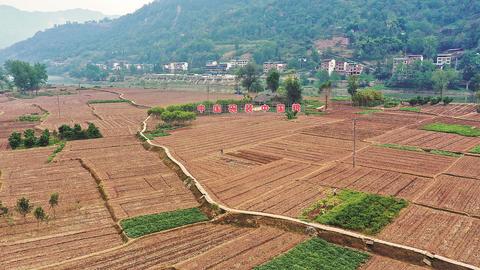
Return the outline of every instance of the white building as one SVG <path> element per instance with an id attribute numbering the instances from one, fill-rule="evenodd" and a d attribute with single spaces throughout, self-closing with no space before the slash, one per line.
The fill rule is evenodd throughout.
<path id="1" fill-rule="evenodd" d="M 187 72 L 189 67 L 189 64 L 186 62 L 174 62 L 164 65 L 164 69 L 169 72 L 172 73 L 183 72 Z"/>

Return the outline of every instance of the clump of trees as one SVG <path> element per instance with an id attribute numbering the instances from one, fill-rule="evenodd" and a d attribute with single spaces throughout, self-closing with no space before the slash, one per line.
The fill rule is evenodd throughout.
<path id="1" fill-rule="evenodd" d="M 278 90 L 280 82 L 280 73 L 275 69 L 273 69 L 268 72 L 266 80 L 267 88 L 267 89 L 271 90 L 274 93 Z"/>
<path id="2" fill-rule="evenodd" d="M 196 119 L 196 114 L 192 112 L 178 111 L 166 111 L 161 114 L 161 117 L 162 121 L 163 121 L 169 125 L 174 126 L 184 126 L 189 124 Z"/>
<path id="3" fill-rule="evenodd" d="M 51 145 L 51 132 L 46 128 L 38 138 L 35 135 L 35 131 L 32 129 L 28 129 L 24 131 L 22 138 L 22 134 L 18 132 L 13 132 L 8 139 L 10 147 L 13 149 L 16 149 L 22 146 L 26 148 L 41 147 L 45 147 Z"/>
<path id="4" fill-rule="evenodd" d="M 285 81 L 284 83 L 286 91 L 287 96 L 287 100 L 289 104 L 298 103 L 302 101 L 302 88 L 300 84 L 299 79 L 295 76 L 289 76 Z"/>
<path id="5" fill-rule="evenodd" d="M 384 97 L 382 93 L 378 91 L 371 89 L 365 89 L 363 90 L 357 91 L 352 97 L 353 104 L 356 106 L 374 107 L 384 103 Z"/>
<path id="6" fill-rule="evenodd" d="M 36 91 L 37 93 L 40 88 L 46 84 L 48 77 L 46 69 L 46 65 L 38 63 L 31 65 L 30 63 L 17 60 L 10 60 L 5 63 L 5 69 L 7 74 L 13 77 L 13 82 L 16 87 L 23 93 Z"/>
<path id="7" fill-rule="evenodd" d="M 80 78 L 84 78 L 90 81 L 105 81 L 108 77 L 109 73 L 105 70 L 104 70 L 97 66 L 92 64 L 87 64 L 86 66 L 81 69 L 72 71 L 69 74 L 73 77 Z"/>
<path id="8" fill-rule="evenodd" d="M 260 80 L 260 75 L 261 71 L 254 63 L 250 63 L 246 65 L 246 66 L 239 69 L 236 74 L 241 81 L 242 86 L 247 89 L 248 92 L 260 92 L 264 90 Z"/>
<path id="9" fill-rule="evenodd" d="M 68 125 L 64 125 L 60 126 L 58 130 L 58 134 L 60 139 L 68 141 L 77 140 L 94 139 L 103 137 L 101 133 L 98 128 L 93 123 L 89 123 L 87 129 L 82 129 L 82 127 L 78 124 L 74 124 L 73 128 Z"/>

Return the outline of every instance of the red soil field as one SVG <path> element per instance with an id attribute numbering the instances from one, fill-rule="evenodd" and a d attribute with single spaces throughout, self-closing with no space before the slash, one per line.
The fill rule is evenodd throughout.
<path id="1" fill-rule="evenodd" d="M 58 156 L 58 160 L 66 160 L 80 158 L 88 167 L 92 169 L 97 177 L 103 181 L 103 185 L 114 211 L 115 217 L 119 219 L 141 215 L 151 214 L 179 209 L 195 207 L 199 205 L 190 191 L 186 188 L 176 174 L 163 164 L 158 155 L 143 148 L 134 136 L 116 137 L 93 140 L 69 142 L 67 148 Z"/>
<path id="2" fill-rule="evenodd" d="M 458 158 L 444 156 L 419 152 L 408 151 L 372 146 L 357 152 L 357 164 L 364 167 L 394 171 L 402 173 L 412 174 L 425 177 L 432 177 L 448 169 Z M 344 161 L 351 164 L 351 160 Z"/>
<path id="3" fill-rule="evenodd" d="M 16 200 L 24 196 L 30 199 L 35 206 L 42 206 L 52 216 L 52 211 L 47 204 L 52 192 L 60 192 L 60 205 L 55 209 L 56 217 L 47 224 L 43 223 L 38 226 L 33 216 L 29 215 L 25 221 L 18 214 L 14 215 L 12 227 L 0 221 L 0 265 L 6 269 L 21 269 L 34 268 L 113 247 L 122 243 L 121 239 L 116 229 L 109 213 L 97 189 L 95 181 L 87 170 L 83 169 L 79 161 L 68 161 L 50 164 L 46 164 L 47 157 L 53 152 L 53 148 L 41 148 L 24 151 L 6 151 L 0 152 L 0 169 L 2 173 L 1 179 L 0 200 L 12 210 Z"/>
<path id="4" fill-rule="evenodd" d="M 139 109 L 127 103 L 114 103 L 110 104 L 92 104 L 91 107 L 94 113 L 99 119 L 90 122 L 94 123 L 97 126 L 105 137 L 131 135 L 135 134 L 141 130 L 141 124 L 145 119 L 147 115 L 147 110 Z"/>
<path id="5" fill-rule="evenodd" d="M 242 228 L 225 225 L 200 224 L 189 227 L 152 235 L 141 239 L 121 248 L 97 255 L 77 260 L 55 267 L 57 269 L 160 269 L 174 266 L 180 269 L 248 269 L 268 261 L 273 257 L 286 251 L 305 240 L 305 236 L 285 232 L 277 229 L 264 227 L 256 228 Z"/>
<path id="6" fill-rule="evenodd" d="M 423 112 L 421 113 L 427 113 L 439 115 L 444 115 L 452 117 L 456 117 L 463 116 L 473 113 L 476 113 L 476 105 L 474 104 L 451 104 L 446 106 L 442 104 L 437 104 L 439 105 L 429 106 L 423 106 L 421 111 Z"/>
<path id="7" fill-rule="evenodd" d="M 390 132 L 375 138 L 371 139 L 371 141 L 381 144 L 393 144 L 415 146 L 428 149 L 436 149 L 457 152 L 467 152 L 474 147 L 480 144 L 480 138 L 474 137 L 469 137 L 453 134 L 435 132 L 413 129 L 404 128 Z"/>
<path id="8" fill-rule="evenodd" d="M 165 106 L 177 104 L 206 101 L 209 97 L 211 101 L 215 101 L 219 99 L 242 99 L 244 96 L 231 94 L 212 92 L 208 96 L 206 91 L 177 91 L 157 89 L 108 89 L 109 91 L 113 91 L 124 94 L 124 98 L 135 101 L 138 105 L 155 106 Z"/>
<path id="9" fill-rule="evenodd" d="M 480 189 L 479 180 L 446 175 L 442 175 L 436 178 L 435 182 L 416 202 L 438 208 L 446 209 L 454 211 L 459 211 L 480 217 Z"/>
<path id="10" fill-rule="evenodd" d="M 480 179 L 480 157 L 472 156 L 464 156 L 457 162 L 454 165 L 448 169 L 447 173 L 449 174 L 470 178 Z"/>
<path id="11" fill-rule="evenodd" d="M 372 257 L 365 265 L 360 268 L 360 270 L 426 270 L 431 268 L 414 265 L 413 265 L 403 262 L 380 256 L 372 256 Z"/>
<path id="12" fill-rule="evenodd" d="M 401 213 L 401 215 L 390 225 L 381 232 L 380 237 L 389 241 L 415 247 L 429 251 L 433 253 L 474 265 L 480 265 L 480 219 L 469 217 L 431 209 L 426 207 L 411 205 Z"/>
<path id="13" fill-rule="evenodd" d="M 321 170 L 316 172 L 310 176 L 307 181 L 312 184 L 335 188 L 357 190 L 370 193 L 400 197 L 409 200 L 413 200 L 425 190 L 429 184 L 433 183 L 433 179 L 407 174 L 403 174 L 396 172 L 363 167 L 359 166 L 353 169 L 352 165 L 340 163 L 325 167 Z"/>

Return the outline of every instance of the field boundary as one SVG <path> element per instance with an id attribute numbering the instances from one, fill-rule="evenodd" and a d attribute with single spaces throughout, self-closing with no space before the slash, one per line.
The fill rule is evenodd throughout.
<path id="1" fill-rule="evenodd" d="M 370 237 L 349 231 L 319 224 L 305 222 L 297 219 L 279 215 L 258 212 L 233 209 L 219 203 L 213 200 L 205 189 L 193 175 L 188 171 L 186 167 L 175 158 L 167 147 L 153 143 L 144 134 L 147 128 L 147 122 L 150 116 L 144 120 L 142 130 L 139 134 L 145 139 L 145 148 L 151 151 L 163 153 L 168 166 L 177 173 L 201 204 L 203 208 L 209 208 L 211 213 L 223 214 L 214 221 L 219 223 L 234 224 L 250 227 L 257 227 L 260 225 L 273 226 L 284 230 L 302 233 L 313 236 L 317 236 L 329 242 L 358 249 L 363 250 L 379 255 L 421 266 L 429 266 L 434 269 L 451 270 L 460 270 L 473 269 L 480 270 L 480 268 L 431 253 L 427 251 L 386 241 Z"/>

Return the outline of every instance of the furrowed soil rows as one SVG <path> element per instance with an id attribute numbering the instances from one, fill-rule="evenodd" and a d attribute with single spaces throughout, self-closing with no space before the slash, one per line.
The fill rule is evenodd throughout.
<path id="1" fill-rule="evenodd" d="M 372 146 L 360 151 L 357 155 L 357 164 L 364 167 L 380 169 L 405 173 L 413 174 L 425 177 L 432 177 L 442 172 L 451 166 L 457 159 L 457 158 L 418 152 L 393 149 Z M 346 163 L 351 164 L 352 160 L 345 160 Z"/>
<path id="2" fill-rule="evenodd" d="M 381 144 L 392 144 L 414 146 L 427 149 L 437 149 L 455 152 L 467 152 L 475 146 L 480 144 L 480 138 L 474 137 L 467 137 L 459 135 L 413 129 L 403 128 L 405 129 L 396 130 L 372 139 L 372 141 Z"/>
<path id="3" fill-rule="evenodd" d="M 427 113 L 439 115 L 443 115 L 453 117 L 458 117 L 467 115 L 472 113 L 476 113 L 476 105 L 474 104 L 454 104 L 448 105 L 446 106 L 442 104 L 437 104 L 439 105 L 430 106 L 426 106 L 422 107 L 422 112 Z"/>
<path id="4" fill-rule="evenodd" d="M 480 179 L 480 157 L 472 156 L 464 156 L 450 168 L 447 172 L 449 174 L 456 175 L 458 176 L 471 178 Z"/>
<path id="5" fill-rule="evenodd" d="M 373 256 L 365 265 L 360 268 L 360 270 L 427 270 L 431 268 L 414 265 L 384 257 L 380 256 Z"/>
<path id="6" fill-rule="evenodd" d="M 436 178 L 435 182 L 416 202 L 439 208 L 463 212 L 480 217 L 480 187 L 479 180 L 446 175 L 442 175 Z"/>
<path id="7" fill-rule="evenodd" d="M 2 170 L 2 187 L 0 191 L 0 200 L 12 209 L 18 199 L 24 196 L 30 199 L 35 206 L 41 206 L 52 216 L 48 203 L 51 193 L 59 191 L 60 197 L 59 206 L 55 208 L 55 218 L 47 224 L 43 223 L 38 226 L 31 214 L 24 220 L 16 214 L 13 219 L 14 225 L 10 226 L 0 221 L 0 265 L 6 269 L 21 269 L 34 268 L 113 247 L 122 243 L 113 221 L 97 189 L 95 181 L 78 161 L 68 161 L 49 164 L 44 163 L 53 150 L 52 148 L 40 148 L 26 151 L 2 152 L 0 156 L 0 170 Z"/>
<path id="8" fill-rule="evenodd" d="M 129 100 L 135 101 L 137 104 L 149 106 L 166 106 L 171 105 L 205 101 L 209 99 L 213 101 L 220 99 L 241 99 L 242 96 L 231 94 L 217 93 L 213 93 L 213 92 L 208 95 L 206 91 L 172 91 L 156 89 L 108 89 L 125 95 L 123 97 Z"/>
<path id="9" fill-rule="evenodd" d="M 157 154 L 145 150 L 133 136 L 124 137 L 106 138 L 94 140 L 70 142 L 67 148 L 58 156 L 58 160 L 65 160 L 81 158 L 85 165 L 92 169 L 102 182 L 115 213 L 116 218 L 121 219 L 136 216 L 176 210 L 176 209 L 191 208 L 199 205 L 194 197 L 174 172 L 164 165 Z"/>
<path id="10" fill-rule="evenodd" d="M 286 233 L 277 229 L 260 227 L 256 229 L 241 228 L 225 225 L 211 225 L 202 224 L 158 234 L 143 238 L 129 245 L 113 251 L 60 265 L 55 269 L 98 269 L 102 268 L 109 269 L 153 269 L 166 268 L 176 264 L 182 269 L 204 269 L 208 267 L 215 269 L 229 269 L 233 267 L 244 269 L 260 264 L 285 251 L 304 240 L 304 236 L 291 233 Z"/>
<path id="11" fill-rule="evenodd" d="M 358 166 L 354 168 L 349 164 L 345 164 L 339 163 L 325 168 L 311 175 L 307 181 L 313 185 L 319 185 L 333 188 L 359 190 L 364 192 L 385 195 L 389 195 L 403 198 L 408 200 L 412 200 L 422 193 L 433 180 L 433 179 L 395 172 L 363 167 Z"/>
<path id="12" fill-rule="evenodd" d="M 474 265 L 480 265 L 480 220 L 475 218 L 468 217 L 443 211 L 439 211 L 424 207 L 415 205 L 410 205 L 406 210 L 402 211 L 401 215 L 390 225 L 381 232 L 380 238 L 397 243 L 415 247 L 429 251 L 433 253 Z"/>
<path id="13" fill-rule="evenodd" d="M 140 129 L 140 123 L 146 118 L 146 110 L 139 109 L 128 103 L 116 103 L 110 104 L 95 104 L 91 105 L 93 112 L 101 119 L 92 121 L 96 125 L 98 126 L 105 137 L 131 135 L 136 134 Z"/>

